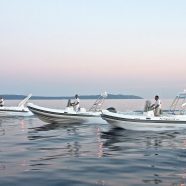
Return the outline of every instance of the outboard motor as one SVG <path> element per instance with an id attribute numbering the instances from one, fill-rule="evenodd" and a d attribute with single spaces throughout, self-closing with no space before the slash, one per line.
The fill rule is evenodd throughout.
<path id="1" fill-rule="evenodd" d="M 144 108 L 144 112 L 146 112 L 152 110 L 151 107 L 151 101 L 150 100 L 146 100 Z"/>
<path id="2" fill-rule="evenodd" d="M 105 110 L 107 110 L 114 113 L 117 113 L 116 109 L 114 107 L 110 107 Z"/>

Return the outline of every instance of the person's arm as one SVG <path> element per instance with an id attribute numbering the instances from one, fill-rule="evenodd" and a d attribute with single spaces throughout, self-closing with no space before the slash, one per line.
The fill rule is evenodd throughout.
<path id="1" fill-rule="evenodd" d="M 79 99 L 76 99 L 72 104 L 72 106 L 78 105 L 79 103 Z"/>
<path id="2" fill-rule="evenodd" d="M 71 106 L 74 106 L 75 104 L 75 102 L 73 102 L 72 101 Z"/>
<path id="3" fill-rule="evenodd" d="M 153 108 L 155 109 L 159 107 L 159 104 L 158 104 Z"/>
<path id="4" fill-rule="evenodd" d="M 79 104 L 79 99 L 77 99 L 74 104 L 77 105 Z"/>
<path id="5" fill-rule="evenodd" d="M 158 100 L 156 105 L 155 108 L 155 109 L 159 107 L 161 103 L 160 100 Z"/>
<path id="6" fill-rule="evenodd" d="M 155 104 L 153 104 L 149 107 L 151 108 L 154 108 Z"/>

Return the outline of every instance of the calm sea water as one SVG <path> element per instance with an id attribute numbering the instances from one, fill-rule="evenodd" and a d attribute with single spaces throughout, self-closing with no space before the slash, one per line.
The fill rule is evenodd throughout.
<path id="1" fill-rule="evenodd" d="M 26 118 L 0 118 L 0 185 L 5 186 L 33 186 L 42 185 L 49 186 L 66 185 L 85 186 L 89 185 L 122 186 L 149 186 L 153 185 L 170 186 L 186 186 L 186 130 L 178 131 L 146 132 L 138 132 L 112 128 L 110 125 L 103 121 L 99 123 L 90 123 L 65 127 L 58 124 L 47 124 L 34 117 Z M 112 106 L 122 111 L 139 110 L 143 110 L 144 100 L 106 100 L 104 107 L 106 108 Z M 62 108 L 66 105 L 66 101 L 59 100 L 51 101 L 44 101 L 34 100 L 33 102 L 43 106 L 47 106 L 55 108 Z M 81 105 L 87 108 L 93 103 L 93 100 L 82 100 Z M 164 109 L 170 104 L 170 100 L 163 100 Z M 19 101 L 7 101 L 6 105 L 15 105 Z"/>

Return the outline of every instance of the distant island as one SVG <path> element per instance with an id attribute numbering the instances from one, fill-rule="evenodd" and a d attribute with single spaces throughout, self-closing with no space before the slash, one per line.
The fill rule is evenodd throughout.
<path id="1" fill-rule="evenodd" d="M 48 96 L 33 96 L 29 99 L 34 100 L 50 100 L 67 99 L 74 99 L 74 96 L 54 96 L 56 97 Z M 107 99 L 143 99 L 143 98 L 138 96 L 132 95 L 113 94 L 108 94 Z M 4 94 L 6 95 L 0 95 L 0 96 L 4 98 L 2 99 L 9 100 L 21 100 L 25 98 L 27 96 L 25 95 L 8 95 Z M 101 95 L 79 95 L 80 99 L 96 99 Z"/>

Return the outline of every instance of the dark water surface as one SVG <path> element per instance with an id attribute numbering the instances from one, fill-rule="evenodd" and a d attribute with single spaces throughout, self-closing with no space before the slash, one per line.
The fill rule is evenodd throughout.
<path id="1" fill-rule="evenodd" d="M 0 185 L 6 186 L 39 185 L 44 185 L 48 186 L 55 185 L 77 185 L 81 186 L 92 185 L 125 186 L 139 186 L 144 185 L 149 186 L 153 185 L 170 186 L 186 186 L 186 130 L 178 131 L 146 132 L 140 132 L 117 129 L 113 128 L 104 122 L 96 123 L 90 123 L 66 127 L 56 124 L 47 124 L 34 117 L 26 118 L 0 118 Z M 134 109 L 141 109 L 145 100 L 107 100 L 105 107 L 112 105 L 124 111 Z M 40 105 L 58 107 L 63 106 L 63 103 L 56 101 L 34 101 Z M 93 102 L 88 100 L 81 103 L 85 105 L 91 105 Z M 168 106 L 169 101 L 165 102 Z"/>

